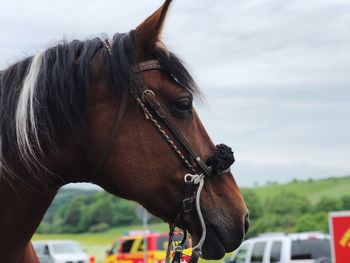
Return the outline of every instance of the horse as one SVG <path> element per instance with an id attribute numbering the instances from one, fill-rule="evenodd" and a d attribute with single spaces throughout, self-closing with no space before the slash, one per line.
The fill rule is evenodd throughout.
<path id="1" fill-rule="evenodd" d="M 67 183 L 90 182 L 100 186 L 111 194 L 138 202 L 153 214 L 161 218 L 173 228 L 177 226 L 188 231 L 198 248 L 197 255 L 207 259 L 219 259 L 227 252 L 232 251 L 240 245 L 248 229 L 248 211 L 241 193 L 229 168 L 234 161 L 231 149 L 224 145 L 216 147 L 210 138 L 192 104 L 194 97 L 201 96 L 201 92 L 180 59 L 165 46 L 160 37 L 171 0 L 166 0 L 163 5 L 136 28 L 127 33 L 116 33 L 112 39 L 98 38 L 80 41 L 63 42 L 13 64 L 0 73 L 0 241 L 1 262 L 38 262 L 30 240 L 59 189 Z"/>

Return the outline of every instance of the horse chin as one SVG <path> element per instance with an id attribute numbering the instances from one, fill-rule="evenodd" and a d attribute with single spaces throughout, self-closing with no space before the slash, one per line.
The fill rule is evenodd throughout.
<path id="1" fill-rule="evenodd" d="M 202 257 L 205 259 L 220 259 L 224 257 L 225 253 L 231 252 L 238 248 L 243 240 L 244 236 L 243 230 L 240 234 L 238 231 L 232 232 L 226 229 L 221 226 L 215 226 L 211 224 L 207 224 L 207 233 L 205 241 L 202 248 Z"/>

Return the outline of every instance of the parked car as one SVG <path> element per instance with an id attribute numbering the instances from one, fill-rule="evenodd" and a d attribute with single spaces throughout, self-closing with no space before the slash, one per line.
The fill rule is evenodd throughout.
<path id="1" fill-rule="evenodd" d="M 168 244 L 168 233 L 156 233 L 142 232 L 135 231 L 137 232 L 131 232 L 124 236 L 118 238 L 113 244 L 110 250 L 107 251 L 107 255 L 105 259 L 104 263 L 117 263 L 144 262 L 144 241 L 146 236 L 147 244 L 147 263 L 165 263 L 166 252 Z M 191 242 L 188 238 L 185 243 L 185 248 L 183 252 L 182 262 L 188 262 L 191 254 Z M 177 245 L 182 239 L 183 235 L 179 233 L 175 233 L 173 240 L 174 240 L 173 245 Z"/>
<path id="2" fill-rule="evenodd" d="M 78 242 L 70 240 L 52 240 L 48 241 L 36 241 L 32 243 L 39 259 L 40 263 L 88 263 L 89 261 L 89 257 L 86 252 L 82 249 Z"/>
<path id="3" fill-rule="evenodd" d="M 330 237 L 328 235 L 317 232 L 307 232 L 303 233 L 286 234 L 282 233 L 268 233 L 260 235 L 257 237 L 246 240 L 242 244 L 232 257 L 225 259 L 226 263 L 331 263 L 331 258 Z"/>

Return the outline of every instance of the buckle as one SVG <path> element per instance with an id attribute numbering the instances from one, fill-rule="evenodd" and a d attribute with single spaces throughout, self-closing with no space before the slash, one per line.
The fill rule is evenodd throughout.
<path id="1" fill-rule="evenodd" d="M 142 94 L 142 99 L 143 101 L 147 101 L 148 102 L 147 98 L 145 97 L 150 96 L 151 96 L 155 97 L 155 93 L 151 90 L 149 89 L 147 89 L 143 91 Z"/>

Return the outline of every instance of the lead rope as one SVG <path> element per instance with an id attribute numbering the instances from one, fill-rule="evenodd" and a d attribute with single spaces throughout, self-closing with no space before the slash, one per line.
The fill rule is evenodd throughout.
<path id="1" fill-rule="evenodd" d="M 192 249 L 192 254 L 190 258 L 189 263 L 198 263 L 198 258 L 202 256 L 202 247 L 206 237 L 206 228 L 204 218 L 201 210 L 200 203 L 200 199 L 202 188 L 203 190 L 205 175 L 203 174 L 186 174 L 184 178 L 186 184 L 198 185 L 198 188 L 196 192 L 196 196 L 195 200 L 196 204 L 196 207 L 202 230 L 202 234 L 200 239 L 198 243 Z M 172 261 L 170 261 L 170 256 L 172 248 L 173 238 L 175 228 L 175 224 L 170 225 L 168 245 L 166 254 L 165 263 L 180 263 L 185 242 L 187 238 L 187 230 L 183 230 L 184 235 L 183 239 L 179 245 L 175 247 L 173 253 L 174 253 Z"/>
<path id="2" fill-rule="evenodd" d="M 192 248 L 192 254 L 190 258 L 189 263 L 195 263 L 199 260 L 197 259 L 202 256 L 202 247 L 206 237 L 206 227 L 203 215 L 201 210 L 200 201 L 201 192 L 203 188 L 205 181 L 204 182 L 205 176 L 206 175 L 202 174 L 196 175 L 188 174 L 186 175 L 185 176 L 185 181 L 191 183 L 195 185 L 199 185 L 197 191 L 196 198 L 195 200 L 198 217 L 199 218 L 202 230 L 202 234 L 200 239 L 198 243 Z"/>

